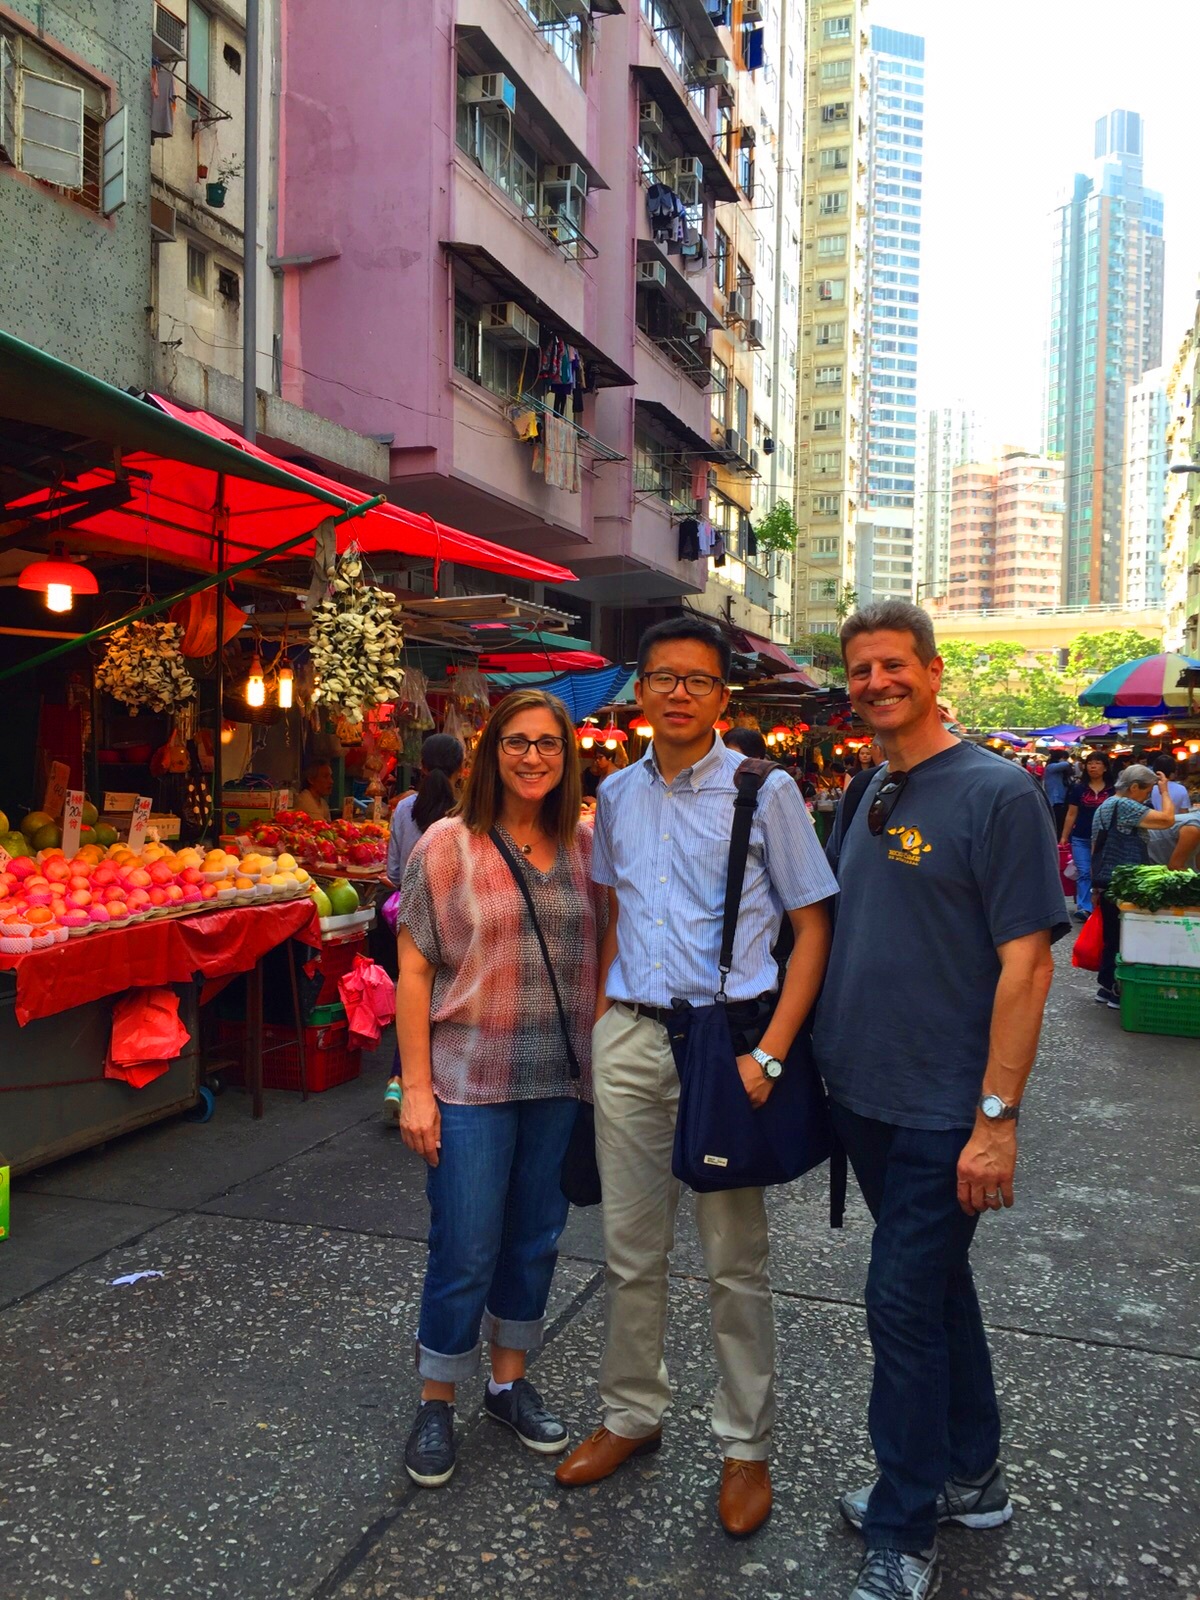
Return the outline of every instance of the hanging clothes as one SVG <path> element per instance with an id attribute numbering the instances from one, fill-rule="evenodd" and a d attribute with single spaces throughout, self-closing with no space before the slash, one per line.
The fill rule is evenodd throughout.
<path id="1" fill-rule="evenodd" d="M 556 414 L 548 414 L 542 418 L 542 442 L 534 448 L 533 471 L 542 473 L 548 486 L 576 493 L 581 492 L 581 466 L 579 450 L 579 437 L 574 425 Z"/>
<path id="2" fill-rule="evenodd" d="M 678 559 L 682 561 L 692 561 L 699 560 L 701 556 L 699 537 L 700 524 L 696 518 L 685 518 L 678 524 Z"/>
<path id="3" fill-rule="evenodd" d="M 701 519 L 698 524 L 699 530 L 699 548 L 701 557 L 707 557 L 712 553 L 715 540 L 715 533 L 712 523 L 706 519 Z"/>
<path id="4" fill-rule="evenodd" d="M 174 77 L 169 67 L 155 62 L 152 66 L 150 79 L 151 97 L 151 114 L 150 119 L 151 141 L 172 137 L 174 130 L 174 115 L 176 99 Z"/>
<path id="5" fill-rule="evenodd" d="M 647 190 L 647 213 L 655 241 L 682 249 L 687 221 L 686 209 L 678 194 L 668 184 L 654 183 Z"/>
<path id="6" fill-rule="evenodd" d="M 712 555 L 712 560 L 714 567 L 723 567 L 726 562 L 726 544 L 723 533 L 717 531 L 714 536 Z"/>
<path id="7" fill-rule="evenodd" d="M 708 464 L 706 460 L 700 459 L 693 463 L 691 489 L 693 499 L 698 503 L 704 500 L 708 491 Z"/>
<path id="8" fill-rule="evenodd" d="M 756 558 L 758 553 L 757 541 L 755 529 L 751 519 L 747 514 L 742 513 L 740 519 L 742 536 L 745 553 L 749 558 Z"/>

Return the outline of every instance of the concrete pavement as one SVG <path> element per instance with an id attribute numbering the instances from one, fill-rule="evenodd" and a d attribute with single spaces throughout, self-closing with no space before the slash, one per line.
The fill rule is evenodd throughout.
<path id="1" fill-rule="evenodd" d="M 856 1197 L 842 1234 L 825 1227 L 823 1182 L 813 1178 L 773 1196 L 773 1269 L 781 1358 L 774 1515 L 757 1538 L 735 1544 L 715 1522 L 718 1459 L 706 1424 L 713 1374 L 700 1250 L 685 1206 L 673 1265 L 668 1360 L 676 1390 L 663 1449 L 590 1491 L 559 1492 L 550 1462 L 532 1456 L 482 1414 L 477 1391 L 461 1396 L 459 1473 L 443 1492 L 419 1492 L 408 1483 L 400 1460 L 417 1388 L 410 1352 L 424 1259 L 423 1172 L 377 1114 L 386 1068 L 384 1055 L 361 1081 L 307 1102 L 272 1094 L 260 1125 L 231 1091 L 207 1126 L 173 1121 L 16 1183 L 12 1239 L 0 1248 L 0 1600 L 167 1600 L 171 1597 L 332 1600 L 449 1595 L 732 1597 L 844 1600 L 862 1547 L 833 1511 L 837 1490 L 872 1475 L 865 1421 L 869 1360 L 861 1303 L 869 1228 Z M 1200 1472 L 1200 1288 L 1197 1277 L 1200 1050 L 1195 1042 L 1124 1034 L 1061 946 L 1041 1056 L 1023 1117 L 1017 1208 L 983 1222 L 973 1256 L 996 1361 L 1016 1519 L 996 1534 L 947 1533 L 945 1594 L 975 1600 L 1200 1600 L 1196 1486 Z M 596 1424 L 595 1372 L 604 1330 L 599 1216 L 573 1214 L 550 1306 L 551 1336 L 532 1376 L 578 1434 Z M 111 1280 L 145 1268 L 164 1275 L 119 1288 Z"/>

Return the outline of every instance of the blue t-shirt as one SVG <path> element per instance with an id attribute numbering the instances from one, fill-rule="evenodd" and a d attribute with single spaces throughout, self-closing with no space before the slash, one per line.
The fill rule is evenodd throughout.
<path id="1" fill-rule="evenodd" d="M 815 1020 L 814 1049 L 832 1099 L 862 1115 L 899 1126 L 927 1129 L 971 1128 L 987 1062 L 994 995 L 1000 972 L 997 945 L 1048 928 L 1056 940 L 1069 930 L 1052 820 L 1042 792 L 1023 770 L 961 742 L 915 766 L 880 836 L 870 834 L 867 814 L 888 769 L 874 774 L 847 832 L 841 810 L 827 850 L 840 886 L 830 961 Z"/>
<path id="2" fill-rule="evenodd" d="M 1071 765 L 1067 760 L 1049 762 L 1044 771 L 1043 782 L 1046 797 L 1052 806 L 1063 804 L 1067 798 L 1067 787 L 1072 775 Z"/>

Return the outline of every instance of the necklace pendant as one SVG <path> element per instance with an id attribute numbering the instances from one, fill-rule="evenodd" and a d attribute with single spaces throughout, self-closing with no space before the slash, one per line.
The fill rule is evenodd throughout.
<path id="1" fill-rule="evenodd" d="M 524 855 L 528 857 L 531 853 L 532 849 L 532 844 L 525 844 L 520 847 Z"/>

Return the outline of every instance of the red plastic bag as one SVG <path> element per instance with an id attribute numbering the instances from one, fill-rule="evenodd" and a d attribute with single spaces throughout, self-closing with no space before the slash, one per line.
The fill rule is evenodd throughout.
<path id="1" fill-rule="evenodd" d="M 1099 972 L 1103 951 L 1103 928 L 1100 910 L 1098 905 L 1092 912 L 1087 921 L 1081 928 L 1072 951 L 1072 965 L 1078 968 L 1095 972 Z"/>
<path id="2" fill-rule="evenodd" d="M 1071 897 L 1075 896 L 1077 874 L 1070 845 L 1060 843 L 1058 847 L 1060 879 L 1061 885 L 1065 896 Z"/>
<path id="3" fill-rule="evenodd" d="M 112 1031 L 105 1069 L 105 1077 L 120 1079 L 137 1088 L 142 1088 L 166 1072 L 171 1061 L 178 1057 L 191 1037 L 178 1015 L 179 997 L 172 989 L 158 987 L 131 990 L 114 1006 Z"/>
<path id="4" fill-rule="evenodd" d="M 338 988 L 346 1010 L 350 1033 L 350 1048 L 363 1047 L 372 1048 L 378 1044 L 383 1027 L 395 1019 L 395 985 L 383 968 L 361 955 L 356 957 L 352 968 L 340 978 Z"/>

